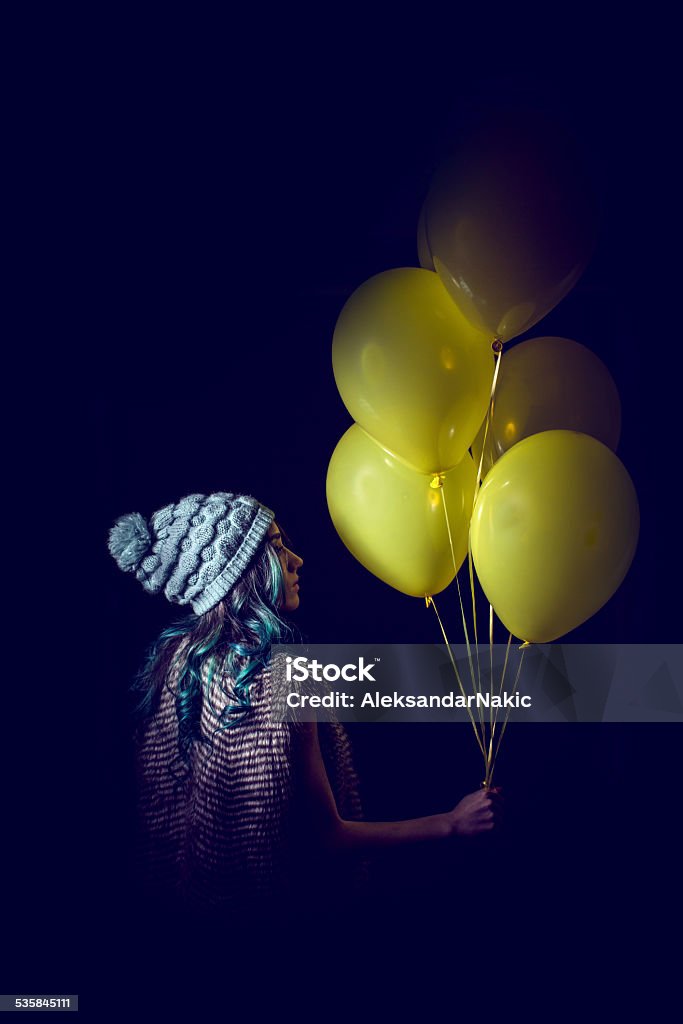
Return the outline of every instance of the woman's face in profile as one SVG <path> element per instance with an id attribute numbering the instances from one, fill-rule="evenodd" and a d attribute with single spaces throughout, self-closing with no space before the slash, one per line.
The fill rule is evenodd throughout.
<path id="1" fill-rule="evenodd" d="M 273 521 L 270 525 L 268 532 L 269 543 L 278 555 L 283 570 L 284 598 L 281 608 L 286 611 L 295 611 L 300 604 L 299 591 L 298 572 L 304 561 L 286 546 L 283 536 L 277 523 Z"/>

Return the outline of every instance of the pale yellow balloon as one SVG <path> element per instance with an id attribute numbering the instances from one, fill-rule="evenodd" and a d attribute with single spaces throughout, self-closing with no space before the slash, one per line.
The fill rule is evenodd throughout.
<path id="1" fill-rule="evenodd" d="M 505 351 L 502 357 L 496 391 L 492 421 L 487 432 L 482 474 L 486 473 L 502 454 L 525 437 L 548 430 L 568 429 L 591 435 L 613 450 L 617 447 L 621 422 L 620 400 L 616 386 L 606 366 L 594 353 L 576 341 L 560 337 L 544 337 L 527 340 Z M 476 466 L 480 462 L 485 424 L 483 424 L 471 447 Z"/>
<path id="2" fill-rule="evenodd" d="M 437 271 L 456 304 L 474 325 L 506 341 L 529 329 L 552 309 L 575 285 L 590 257 L 596 237 L 597 212 L 586 159 L 566 132 L 542 115 L 527 113 L 498 118 L 484 126 L 436 175 L 426 202 L 426 243 Z"/>
<path id="3" fill-rule="evenodd" d="M 374 438 L 413 467 L 425 473 L 449 470 L 460 462 L 476 434 L 487 410 L 493 373 L 493 356 L 489 339 L 474 328 L 462 316 L 434 272 L 415 268 L 389 270 L 370 279 L 353 294 L 342 310 L 335 329 L 332 354 L 335 379 L 342 398 L 353 418 Z"/>
<path id="4" fill-rule="evenodd" d="M 471 548 L 477 575 L 488 600 L 507 629 L 522 640 L 538 643 L 551 642 L 587 620 L 607 602 L 623 580 L 635 552 L 639 529 L 639 510 L 635 488 L 624 466 L 612 451 L 596 439 L 577 432 L 559 430 L 540 433 L 524 439 L 503 455 L 490 471 L 479 492 L 470 527 Z"/>
<path id="5" fill-rule="evenodd" d="M 411 596 L 420 597 L 439 593 L 454 579 L 455 573 L 444 509 L 445 501 L 456 564 L 459 568 L 466 556 L 469 521 L 474 498 L 475 470 L 471 457 L 467 453 L 459 466 L 444 475 L 442 488 L 430 486 L 434 477 L 413 470 L 387 452 L 355 423 L 341 438 L 331 458 L 327 476 L 327 501 L 333 524 L 346 547 L 369 571 L 396 589 Z"/>

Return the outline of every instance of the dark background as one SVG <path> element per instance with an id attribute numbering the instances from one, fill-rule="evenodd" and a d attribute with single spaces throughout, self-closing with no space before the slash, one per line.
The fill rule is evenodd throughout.
<path id="1" fill-rule="evenodd" d="M 106 532 L 116 516 L 135 509 L 145 515 L 186 493 L 229 490 L 249 492 L 274 509 L 305 561 L 298 626 L 313 641 L 439 642 L 436 622 L 420 603 L 388 588 L 352 559 L 331 526 L 325 502 L 325 474 L 331 451 L 351 421 L 333 384 L 330 340 L 344 301 L 367 277 L 393 267 L 417 265 L 415 225 L 432 173 L 468 127 L 509 106 L 546 111 L 568 126 L 588 151 L 604 205 L 597 251 L 574 291 L 526 336 L 563 335 L 586 344 L 608 364 L 620 391 L 624 424 L 618 453 L 634 480 L 641 506 L 641 536 L 634 563 L 620 590 L 594 618 L 565 639 L 577 642 L 671 643 L 679 640 L 676 463 L 680 350 L 672 268 L 676 252 L 672 150 L 676 102 L 673 66 L 636 25 L 576 31 L 565 25 L 487 54 L 483 36 L 402 22 L 399 39 L 377 26 L 331 15 L 330 23 L 301 30 L 269 21 L 268 38 L 239 26 L 184 34 L 184 24 L 89 27 L 88 44 L 55 58 L 47 25 L 41 31 L 36 75 L 24 73 L 17 90 L 20 136 L 35 207 L 34 255 L 43 286 L 36 302 L 55 340 L 41 363 L 31 347 L 25 401 L 37 379 L 58 398 L 59 416 L 23 415 L 42 440 L 41 470 L 65 490 L 76 466 L 82 514 L 74 525 L 88 545 L 76 567 L 66 558 L 78 596 L 77 615 L 57 591 L 50 613 L 72 653 L 51 659 L 50 680 L 61 679 L 46 741 L 16 781 L 17 806 L 42 809 L 47 836 L 23 812 L 26 840 L 15 860 L 8 899 L 32 911 L 17 922 L 12 965 L 48 986 L 97 991 L 118 972 L 142 974 L 134 938 L 148 928 L 130 894 L 127 860 L 132 790 L 127 687 L 145 648 L 174 612 L 118 571 L 106 552 Z M 537 937 L 538 974 L 560 971 L 574 936 L 580 936 L 584 967 L 612 951 L 639 961 L 662 930 L 678 880 L 678 726 L 519 726 L 508 732 L 497 772 L 509 805 L 506 837 L 455 857 L 422 851 L 394 856 L 375 870 L 372 899 L 346 921 L 358 934 L 410 933 L 406 921 L 421 921 L 422 945 L 478 953 L 489 941 L 474 926 L 476 906 L 499 919 L 502 940 L 515 943 L 526 925 Z M 368 818 L 400 818 L 445 810 L 481 782 L 474 737 L 463 726 L 355 726 L 353 736 Z M 468 879 L 475 868 L 495 880 L 476 894 Z M 443 598 L 457 640 L 455 598 Z M 51 448 L 57 426 L 67 428 L 68 442 Z M 93 649 L 83 672 L 86 639 Z"/>

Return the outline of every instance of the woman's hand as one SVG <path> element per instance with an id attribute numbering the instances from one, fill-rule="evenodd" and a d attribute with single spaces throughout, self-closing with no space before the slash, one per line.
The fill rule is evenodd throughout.
<path id="1" fill-rule="evenodd" d="M 492 830 L 499 819 L 502 806 L 501 789 L 496 787 L 492 789 L 481 789 L 464 797 L 452 811 L 447 814 L 453 835 L 465 837 L 477 835 Z"/>

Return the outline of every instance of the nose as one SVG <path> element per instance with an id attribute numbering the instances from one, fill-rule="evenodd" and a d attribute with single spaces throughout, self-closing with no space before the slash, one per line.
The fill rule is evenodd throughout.
<path id="1" fill-rule="evenodd" d="M 290 552 L 290 556 L 289 560 L 290 564 L 290 571 L 298 570 L 303 564 L 303 559 L 299 556 L 294 553 L 295 552 Z"/>

